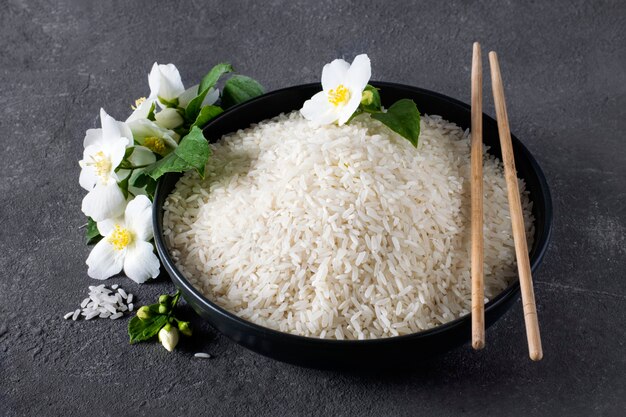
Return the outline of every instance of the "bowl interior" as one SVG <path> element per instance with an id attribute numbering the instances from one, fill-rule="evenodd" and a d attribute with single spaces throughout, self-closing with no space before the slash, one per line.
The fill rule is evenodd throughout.
<path id="1" fill-rule="evenodd" d="M 208 314 L 213 320 L 225 320 L 258 335 L 277 337 L 299 343 L 331 345 L 336 344 L 350 345 L 379 344 L 394 339 L 398 340 L 423 337 L 466 327 L 470 316 L 465 316 L 435 328 L 409 335 L 362 341 L 343 341 L 303 337 L 280 332 L 260 326 L 242 319 L 216 305 L 196 290 L 176 267 L 171 258 L 163 237 L 162 208 L 165 200 L 182 174 L 167 174 L 159 180 L 154 202 L 154 226 L 157 249 L 166 268 L 174 281 L 197 311 Z M 230 109 L 209 123 L 204 129 L 204 135 L 211 142 L 219 140 L 223 135 L 248 127 L 252 124 L 301 108 L 302 103 L 322 88 L 316 83 L 292 87 L 271 92 Z M 516 137 L 512 135 L 518 177 L 524 178 L 533 206 L 532 212 L 535 219 L 535 238 L 530 250 L 531 266 L 534 272 L 543 257 L 551 231 L 552 206 L 549 191 L 544 175 L 534 158 Z M 438 115 L 465 129 L 470 129 L 470 107 L 464 103 L 443 95 L 415 87 L 383 82 L 372 82 L 380 91 L 383 104 L 387 106 L 402 98 L 414 99 L 421 114 Z M 488 323 L 495 320 L 495 311 L 499 312 L 498 317 L 518 293 L 520 282 L 516 281 L 485 306 L 485 313 Z M 501 159 L 501 154 L 496 121 L 487 115 L 483 115 L 483 139 L 489 153 Z M 218 325 L 219 330 L 229 329 Z"/>

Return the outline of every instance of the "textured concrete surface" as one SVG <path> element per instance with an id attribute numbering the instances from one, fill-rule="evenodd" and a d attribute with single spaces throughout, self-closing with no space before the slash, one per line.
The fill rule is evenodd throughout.
<path id="1" fill-rule="evenodd" d="M 335 415 L 358 416 L 405 415 L 617 416 L 626 414 L 626 69 L 626 1 L 500 2 L 341 2 L 337 0 L 245 2 L 36 1 L 0 0 L 0 220 L 0 416 L 210 415 Z M 398 373 L 344 373 L 309 370 L 278 363 L 242 349 L 194 318 L 198 335 L 170 354 L 156 344 L 127 345 L 126 321 L 66 322 L 60 316 L 76 307 L 91 284 L 84 262 L 89 250 L 83 243 L 78 164 L 85 129 L 96 126 L 99 106 L 118 118 L 125 118 L 134 99 L 147 93 L 147 73 L 153 61 L 176 63 L 189 86 L 215 63 L 227 60 L 271 89 L 318 80 L 321 66 L 333 58 L 367 52 L 373 60 L 374 78 L 417 85 L 468 101 L 471 42 L 476 40 L 499 52 L 513 130 L 539 159 L 549 180 L 555 205 L 555 234 L 543 266 L 535 278 L 545 353 L 544 361 L 532 364 L 527 358 L 520 302 L 487 334 L 488 348 L 475 354 L 467 345 L 430 361 L 414 371 Z M 120 276 L 106 283 L 121 283 L 145 302 L 174 287 L 165 277 L 141 287 Z M 210 351 L 216 359 L 202 362 L 191 357 L 194 351 Z M 486 83 L 486 112 L 493 114 L 492 100 Z"/>

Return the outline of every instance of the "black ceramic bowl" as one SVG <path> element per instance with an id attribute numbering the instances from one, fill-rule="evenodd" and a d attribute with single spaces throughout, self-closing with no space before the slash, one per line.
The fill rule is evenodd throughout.
<path id="1" fill-rule="evenodd" d="M 158 181 L 153 208 L 154 233 L 158 252 L 165 268 L 185 299 L 197 313 L 221 332 L 236 342 L 254 351 L 272 358 L 299 365 L 322 368 L 389 366 L 401 366 L 422 361 L 435 354 L 443 352 L 471 340 L 471 321 L 468 315 L 432 329 L 408 335 L 373 340 L 351 341 L 329 340 L 297 336 L 262 327 L 242 319 L 220 307 L 202 295 L 175 266 L 164 240 L 162 223 L 164 202 L 179 178 L 181 174 L 168 174 Z M 301 108 L 303 102 L 321 89 L 320 84 L 307 84 L 271 92 L 230 109 L 209 123 L 204 129 L 204 135 L 211 141 L 216 141 L 223 135 L 275 116 L 282 112 L 288 112 Z M 513 145 L 518 176 L 524 179 L 532 201 L 535 221 L 535 240 L 530 252 L 532 270 L 536 271 L 545 253 L 551 232 L 552 210 L 550 193 L 544 176 L 535 159 L 519 140 L 513 136 Z M 414 100 L 422 114 L 439 115 L 465 129 L 470 127 L 470 106 L 443 95 L 415 87 L 382 82 L 372 82 L 379 88 L 383 104 L 387 106 L 400 99 L 407 98 Z M 520 289 L 517 281 L 487 304 L 485 308 L 486 327 L 492 324 L 517 300 Z M 484 143 L 490 147 L 489 153 L 501 158 L 496 120 L 483 115 Z"/>

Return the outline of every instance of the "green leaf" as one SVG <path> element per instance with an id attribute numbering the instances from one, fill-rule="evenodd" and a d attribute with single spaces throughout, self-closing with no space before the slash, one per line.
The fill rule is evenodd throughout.
<path id="1" fill-rule="evenodd" d="M 128 193 L 129 195 L 128 189 L 130 174 L 129 174 L 122 180 L 117 183 L 119 187 L 122 191 L 125 198 L 128 198 Z"/>
<path id="2" fill-rule="evenodd" d="M 228 80 L 225 84 L 222 93 L 222 107 L 225 109 L 241 103 L 263 94 L 265 89 L 256 81 L 249 77 L 241 75 L 235 75 Z"/>
<path id="3" fill-rule="evenodd" d="M 172 129 L 176 134 L 178 134 L 181 138 L 185 136 L 189 133 L 189 129 L 188 129 L 183 126 L 180 127 Z"/>
<path id="4" fill-rule="evenodd" d="M 190 130 L 188 135 L 183 138 L 176 149 L 165 157 L 144 169 L 144 173 L 156 180 L 167 172 L 183 172 L 188 170 L 195 169 L 203 178 L 206 163 L 211 154 L 211 151 L 207 141 L 202 134 L 202 130 L 195 126 Z"/>
<path id="5" fill-rule="evenodd" d="M 126 148 L 125 153 L 123 159 L 128 159 L 132 154 L 134 150 L 134 146 L 130 146 Z"/>
<path id="6" fill-rule="evenodd" d="M 202 79 L 199 85 L 198 90 L 198 94 L 215 86 L 222 75 L 229 73 L 234 71 L 233 67 L 228 63 L 219 63 L 212 68 Z"/>
<path id="7" fill-rule="evenodd" d="M 190 101 L 185 110 L 184 117 L 187 123 L 197 125 L 194 121 L 198 118 L 201 111 L 202 104 L 210 88 L 214 87 L 217 82 L 222 75 L 234 71 L 231 65 L 227 63 L 222 63 L 213 67 L 203 78 L 198 88 L 198 95 Z"/>
<path id="8" fill-rule="evenodd" d="M 193 99 L 189 103 L 186 108 L 183 116 L 186 122 L 190 124 L 195 121 L 199 114 L 201 110 L 202 103 L 204 100 L 208 92 L 208 89 L 206 89 Z"/>
<path id="9" fill-rule="evenodd" d="M 101 236 L 97 227 L 97 223 L 90 217 L 88 217 L 86 231 L 86 243 L 89 245 L 94 244 L 101 240 L 104 236 Z"/>
<path id="10" fill-rule="evenodd" d="M 202 108 L 197 117 L 191 127 L 197 126 L 197 127 L 201 128 L 212 119 L 223 112 L 223 109 L 218 106 L 208 105 L 203 107 Z"/>
<path id="11" fill-rule="evenodd" d="M 160 102 L 167 107 L 175 108 L 178 107 L 179 102 L 178 98 L 175 98 L 171 100 L 168 100 L 159 96 L 157 97 Z"/>
<path id="12" fill-rule="evenodd" d="M 135 148 L 134 146 L 131 146 L 126 148 L 124 156 L 117 168 L 116 166 L 115 172 L 118 172 L 119 170 L 126 169 L 132 169 L 133 166 L 128 159 L 132 154 Z"/>
<path id="13" fill-rule="evenodd" d="M 154 196 L 154 194 L 156 187 L 156 181 L 147 174 L 145 173 L 145 169 L 141 168 L 133 171 L 130 177 L 129 182 L 131 186 L 138 188 L 143 189 L 148 197 L 152 200 Z"/>
<path id="14" fill-rule="evenodd" d="M 376 88 L 368 84 L 363 91 L 363 96 L 359 108 L 364 111 L 370 113 L 375 113 L 381 111 L 381 103 L 380 96 Z"/>
<path id="15" fill-rule="evenodd" d="M 391 129 L 411 142 L 417 148 L 420 131 L 420 114 L 414 102 L 409 99 L 401 99 L 395 103 L 388 109 L 386 113 L 374 113 L 371 117 L 381 122 Z"/>
<path id="16" fill-rule="evenodd" d="M 151 176 L 150 178 L 149 175 L 145 174 L 145 170 L 146 169 L 143 168 L 139 169 L 135 169 L 131 175 L 130 182 L 131 185 L 137 188 L 141 188 L 145 187 L 148 183 L 148 180 L 151 180 Z"/>
<path id="17" fill-rule="evenodd" d="M 150 200 L 153 200 L 156 189 L 156 185 L 157 185 L 156 181 L 151 178 L 150 179 L 151 181 L 149 182 L 145 188 L 146 195 L 148 196 Z"/>
<path id="18" fill-rule="evenodd" d="M 131 319 L 128 326 L 128 332 L 131 344 L 148 340 L 156 336 L 161 328 L 167 323 L 168 317 L 167 315 L 157 315 L 144 320 L 143 320 L 136 316 Z"/>
<path id="19" fill-rule="evenodd" d="M 147 118 L 148 120 L 155 121 L 155 116 L 156 102 L 153 102 L 148 113 Z"/>

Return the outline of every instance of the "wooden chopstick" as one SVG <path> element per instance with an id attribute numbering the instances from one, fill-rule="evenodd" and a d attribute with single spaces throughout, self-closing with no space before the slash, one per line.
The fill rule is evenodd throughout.
<path id="1" fill-rule="evenodd" d="M 496 52 L 490 51 L 489 56 L 492 84 L 504 170 L 507 186 L 510 211 L 522 298 L 529 354 L 532 361 L 542 360 L 543 355 L 539 328 L 528 251 L 523 217 L 509 126 L 502 80 Z"/>
<path id="2" fill-rule="evenodd" d="M 483 277 L 484 273 L 483 212 L 483 176 L 482 127 L 482 65 L 480 44 L 476 41 L 473 46 L 471 81 L 471 284 L 472 347 L 477 350 L 482 349 L 485 344 L 484 303 L 484 286 Z"/>

